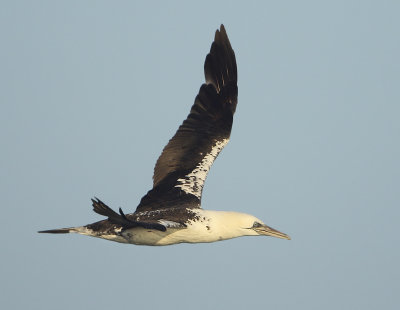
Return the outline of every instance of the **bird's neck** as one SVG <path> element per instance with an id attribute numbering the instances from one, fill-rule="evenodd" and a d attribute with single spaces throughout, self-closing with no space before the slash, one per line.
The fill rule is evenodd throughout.
<path id="1" fill-rule="evenodd" d="M 252 235 L 253 231 L 246 229 L 245 225 L 243 224 L 242 219 L 248 215 L 243 213 L 226 211 L 200 210 L 200 226 L 206 226 L 207 231 L 218 238 L 218 240 L 223 240 L 248 235 Z"/>

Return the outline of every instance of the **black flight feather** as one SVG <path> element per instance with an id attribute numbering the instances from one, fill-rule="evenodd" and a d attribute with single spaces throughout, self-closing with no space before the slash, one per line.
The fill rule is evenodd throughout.
<path id="1" fill-rule="evenodd" d="M 109 207 L 99 199 L 95 197 L 95 199 L 92 199 L 93 210 L 97 213 L 101 215 L 106 216 L 111 223 L 116 224 L 122 226 L 123 230 L 136 227 L 142 227 L 148 229 L 153 229 L 162 231 L 166 231 L 166 227 L 164 225 L 157 223 L 144 222 L 140 221 L 136 221 L 128 219 L 120 207 L 119 210 L 120 214 L 117 213 Z"/>

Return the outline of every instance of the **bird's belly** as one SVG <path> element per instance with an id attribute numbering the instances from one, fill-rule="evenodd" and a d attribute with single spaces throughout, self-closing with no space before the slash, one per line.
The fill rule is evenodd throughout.
<path id="1" fill-rule="evenodd" d="M 213 242 L 225 239 L 228 239 L 222 237 L 217 234 L 213 234 L 207 227 L 190 227 L 179 229 L 169 228 L 164 232 L 156 230 L 152 230 L 141 228 L 135 228 L 129 229 L 123 232 L 122 235 L 127 241 L 129 243 L 140 245 L 148 245 L 159 246 L 175 244 L 182 243 L 196 243 Z"/>

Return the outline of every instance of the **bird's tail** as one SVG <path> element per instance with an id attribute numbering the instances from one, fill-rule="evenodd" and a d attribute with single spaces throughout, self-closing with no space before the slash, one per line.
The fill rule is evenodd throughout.
<path id="1" fill-rule="evenodd" d="M 75 233 L 81 233 L 82 227 L 69 227 L 71 228 L 66 228 L 54 229 L 48 230 L 38 231 L 38 233 L 45 233 L 58 234 Z"/>

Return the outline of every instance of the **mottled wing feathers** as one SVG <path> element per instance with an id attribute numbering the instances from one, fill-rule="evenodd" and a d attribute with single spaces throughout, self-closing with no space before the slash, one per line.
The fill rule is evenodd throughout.
<path id="1" fill-rule="evenodd" d="M 153 187 L 142 200 L 136 211 L 154 210 L 159 208 L 176 206 L 180 204 L 195 207 L 200 207 L 200 203 L 203 185 L 209 170 L 216 157 L 229 140 L 233 118 L 237 103 L 237 70 L 235 56 L 223 25 L 222 24 L 220 30 L 217 30 L 209 53 L 206 58 L 204 66 L 206 83 L 202 85 L 189 114 L 176 133 L 165 147 L 155 166 L 153 180 Z"/>

